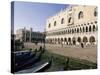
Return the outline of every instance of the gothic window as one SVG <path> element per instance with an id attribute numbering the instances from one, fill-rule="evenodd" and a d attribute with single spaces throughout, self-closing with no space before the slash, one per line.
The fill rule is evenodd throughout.
<path id="1" fill-rule="evenodd" d="M 95 37 L 93 36 L 91 36 L 89 40 L 90 43 L 94 43 L 95 41 Z"/>
<path id="2" fill-rule="evenodd" d="M 70 32 L 71 34 L 71 30 L 70 28 Z"/>
<path id="3" fill-rule="evenodd" d="M 91 32 L 91 26 L 89 26 L 89 32 Z"/>
<path id="4" fill-rule="evenodd" d="M 51 24 L 49 22 L 48 28 L 52 27 L 51 26 Z"/>
<path id="5" fill-rule="evenodd" d="M 83 17 L 83 12 L 81 10 L 78 15 L 78 19 L 84 18 Z"/>
<path id="6" fill-rule="evenodd" d="M 61 19 L 61 24 L 65 23 L 64 22 L 64 18 Z"/>
<path id="7" fill-rule="evenodd" d="M 81 26 L 80 28 L 80 32 L 82 32 Z"/>
<path id="8" fill-rule="evenodd" d="M 88 32 L 88 27 L 86 25 L 86 32 Z"/>
<path id="9" fill-rule="evenodd" d="M 78 37 L 77 40 L 80 44 L 81 41 L 81 37 Z"/>
<path id="10" fill-rule="evenodd" d="M 93 26 L 93 30 L 94 32 L 96 28 L 94 24 Z"/>
<path id="11" fill-rule="evenodd" d="M 68 23 L 71 23 L 72 18 L 71 17 L 68 19 Z"/>
<path id="12" fill-rule="evenodd" d="M 54 21 L 54 26 L 56 26 L 56 21 Z"/>
<path id="13" fill-rule="evenodd" d="M 74 29 L 72 29 L 72 33 L 74 33 Z"/>
<path id="14" fill-rule="evenodd" d="M 96 18 L 97 14 L 97 8 L 95 8 L 94 11 L 94 15 Z"/>
<path id="15" fill-rule="evenodd" d="M 88 42 L 88 39 L 85 35 L 83 38 L 83 42 L 86 43 Z"/>
<path id="16" fill-rule="evenodd" d="M 77 33 L 79 33 L 79 28 L 77 28 Z"/>

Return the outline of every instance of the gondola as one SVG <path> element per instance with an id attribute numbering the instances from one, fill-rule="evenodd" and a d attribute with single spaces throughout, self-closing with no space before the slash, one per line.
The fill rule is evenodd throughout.
<path id="1" fill-rule="evenodd" d="M 38 65 L 34 67 L 32 67 L 28 69 L 23 70 L 16 72 L 16 74 L 23 73 L 34 73 L 39 72 L 43 72 L 48 69 L 51 65 L 52 61 L 51 60 L 49 61 L 45 61 L 45 62 Z M 40 62 L 39 61 L 39 63 L 40 63 Z"/>
<path id="2" fill-rule="evenodd" d="M 25 62 L 20 65 L 19 65 L 15 68 L 15 72 L 25 69 L 33 64 L 34 64 L 38 61 L 40 60 L 41 56 L 41 52 L 37 52 L 35 56 L 33 57 L 35 58 L 31 58 Z"/>

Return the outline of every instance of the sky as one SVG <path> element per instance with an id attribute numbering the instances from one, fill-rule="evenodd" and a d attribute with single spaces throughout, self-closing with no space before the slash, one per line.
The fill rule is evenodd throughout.
<path id="1" fill-rule="evenodd" d="M 62 10 L 68 7 L 70 5 L 64 4 L 52 4 L 48 3 L 50 4 L 46 3 L 41 3 L 27 2 L 22 2 L 18 1 L 14 3 L 14 33 L 16 33 L 16 30 L 19 29 L 26 27 L 26 29 L 30 29 L 30 26 L 33 30 L 34 31 L 38 31 L 43 32 L 46 26 L 46 19 L 47 19 L 51 16 L 55 15 L 56 14 Z"/>

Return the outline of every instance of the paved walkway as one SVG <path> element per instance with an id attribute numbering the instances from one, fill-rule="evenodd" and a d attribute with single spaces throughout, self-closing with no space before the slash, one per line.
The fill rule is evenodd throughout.
<path id="1" fill-rule="evenodd" d="M 85 59 L 85 60 L 88 60 L 92 62 L 95 62 L 95 63 L 97 62 L 97 47 L 96 46 L 88 46 L 88 47 L 81 48 L 80 46 L 66 46 L 66 45 L 63 45 L 63 46 L 62 45 L 55 45 L 55 44 L 52 45 L 52 44 L 46 44 L 46 48 L 49 51 L 53 53 L 60 54 L 60 55 L 69 56 L 69 57 L 79 58 L 79 59 Z M 38 44 L 38 46 L 37 47 L 40 47 L 41 46 L 41 44 Z M 31 44 L 31 46 L 35 44 Z M 43 46 L 43 45 L 42 45 Z M 35 46 L 34 47 L 35 47 Z"/>
<path id="2" fill-rule="evenodd" d="M 79 47 L 69 46 L 65 46 L 61 47 L 63 46 L 53 45 L 46 45 L 46 49 L 51 52 L 62 55 L 76 58 L 88 60 L 93 62 L 97 62 L 97 50 L 96 46 L 91 46 L 83 48 Z"/>

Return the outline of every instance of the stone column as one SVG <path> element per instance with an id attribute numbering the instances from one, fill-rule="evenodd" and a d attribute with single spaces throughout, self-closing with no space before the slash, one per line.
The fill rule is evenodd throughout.
<path id="1" fill-rule="evenodd" d="M 30 28 L 30 42 L 33 42 L 31 41 L 32 39 L 32 28 Z"/>

